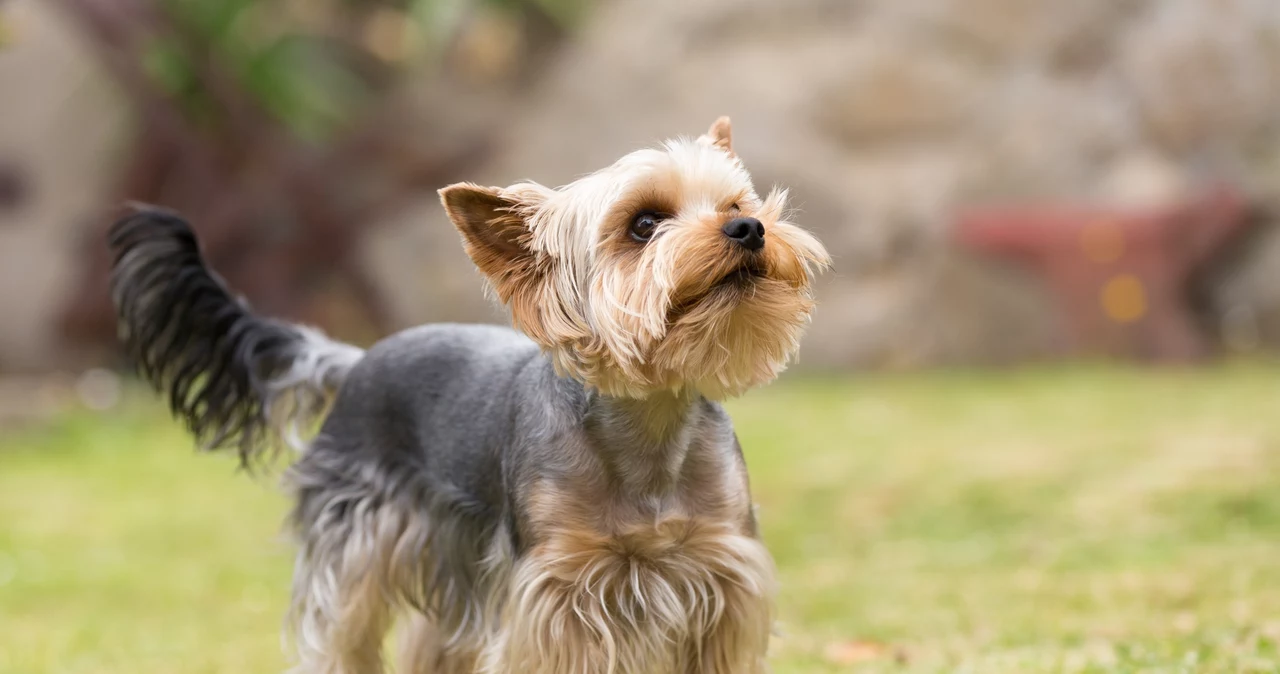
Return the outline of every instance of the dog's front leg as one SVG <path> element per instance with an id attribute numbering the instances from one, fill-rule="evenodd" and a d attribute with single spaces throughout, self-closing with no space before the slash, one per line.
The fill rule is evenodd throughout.
<path id="1" fill-rule="evenodd" d="M 616 654 L 613 631 L 598 610 L 593 609 L 598 600 L 584 592 L 574 578 L 563 576 L 564 569 L 550 563 L 540 555 L 534 554 L 518 563 L 512 578 L 499 629 L 492 637 L 482 659 L 481 673 L 486 674 L 593 674 L 611 671 L 609 650 Z"/>

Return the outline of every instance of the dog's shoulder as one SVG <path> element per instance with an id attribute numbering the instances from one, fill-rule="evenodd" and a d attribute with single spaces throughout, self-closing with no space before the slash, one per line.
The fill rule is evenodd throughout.
<path id="1" fill-rule="evenodd" d="M 493 389 L 508 385 L 532 361 L 543 358 L 537 345 L 516 331 L 495 325 L 441 323 L 410 328 L 390 336 L 373 345 L 352 371 L 339 397 L 372 397 L 414 401 L 423 397 L 443 395 L 453 398 L 492 397 Z"/>
<path id="2" fill-rule="evenodd" d="M 473 362 L 495 365 L 525 361 L 539 350 L 536 344 L 523 335 L 511 329 L 495 325 L 441 323 L 413 327 L 394 334 L 378 342 L 369 350 L 366 360 L 376 367 L 399 369 L 408 367 L 416 369 L 424 366 L 449 364 L 462 365 Z"/>
<path id="3" fill-rule="evenodd" d="M 409 352 L 421 353 L 424 348 L 492 351 L 513 349 L 520 350 L 537 347 L 531 340 L 513 329 L 497 325 L 458 323 L 433 323 L 408 328 L 382 339 L 369 350 L 371 354 L 385 352 L 389 354 Z"/>

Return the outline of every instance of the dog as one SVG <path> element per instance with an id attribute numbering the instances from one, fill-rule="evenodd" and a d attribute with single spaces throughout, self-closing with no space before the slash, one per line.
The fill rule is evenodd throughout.
<path id="1" fill-rule="evenodd" d="M 468 254 L 517 327 L 435 324 L 405 330 L 365 350 L 331 340 L 315 329 L 257 316 L 206 266 L 191 227 L 175 213 L 139 208 L 114 224 L 108 240 L 114 252 L 111 288 L 123 343 L 142 376 L 160 392 L 204 448 L 233 448 L 248 467 L 268 463 L 276 447 L 297 450 L 283 478 L 295 501 L 289 524 L 298 544 L 290 624 L 300 673 L 370 674 L 384 671 L 384 642 L 394 623 L 400 628 L 398 671 L 408 674 L 754 674 L 767 671 L 765 656 L 773 624 L 774 570 L 757 528 L 744 458 L 721 401 L 773 380 L 793 357 L 814 305 L 811 284 L 830 261 L 818 239 L 785 219 L 786 191 L 776 189 L 762 199 L 732 146 L 730 121 L 721 117 L 706 134 L 641 150 L 558 189 L 524 181 L 504 188 L 454 183 L 439 194 Z"/>

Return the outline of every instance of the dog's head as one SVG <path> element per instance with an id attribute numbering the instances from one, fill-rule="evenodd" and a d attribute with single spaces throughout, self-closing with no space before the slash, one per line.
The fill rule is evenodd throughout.
<path id="1" fill-rule="evenodd" d="M 825 249 L 811 234 L 784 220 L 786 192 L 777 189 L 761 200 L 741 160 L 732 151 L 729 119 L 721 118 L 701 138 L 671 140 L 659 148 L 633 152 L 608 167 L 555 190 L 527 181 L 503 188 L 461 183 L 440 191 L 446 212 L 462 234 L 467 253 L 490 282 L 498 298 L 510 307 L 515 325 L 547 350 L 559 371 L 613 396 L 643 397 L 655 391 L 693 389 L 711 399 L 734 395 L 775 378 L 794 354 L 812 308 L 811 285 L 813 274 L 830 263 Z"/>

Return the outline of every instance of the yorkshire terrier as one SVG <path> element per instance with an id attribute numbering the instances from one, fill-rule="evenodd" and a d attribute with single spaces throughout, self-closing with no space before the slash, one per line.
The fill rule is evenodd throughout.
<path id="1" fill-rule="evenodd" d="M 811 282 L 830 260 L 818 240 L 785 219 L 785 190 L 760 198 L 732 146 L 729 119 L 721 118 L 702 136 L 639 151 L 556 190 L 526 181 L 504 188 L 455 183 L 439 193 L 468 254 L 512 316 L 518 332 L 496 326 L 440 324 L 409 329 L 364 350 L 330 340 L 314 329 L 255 316 L 204 263 L 192 229 L 175 214 L 142 208 L 116 223 L 109 238 L 116 258 L 111 285 L 123 343 L 145 377 L 206 448 L 233 447 L 245 464 L 260 463 L 279 445 L 299 450 L 284 477 L 296 502 L 289 522 L 298 542 L 291 620 L 300 673 L 361 674 L 383 672 L 383 639 L 399 619 L 400 671 L 406 674 L 758 674 L 765 671 L 775 585 L 771 558 L 760 541 L 743 457 L 729 417 L 717 402 L 773 380 L 793 356 L 812 309 Z"/>

